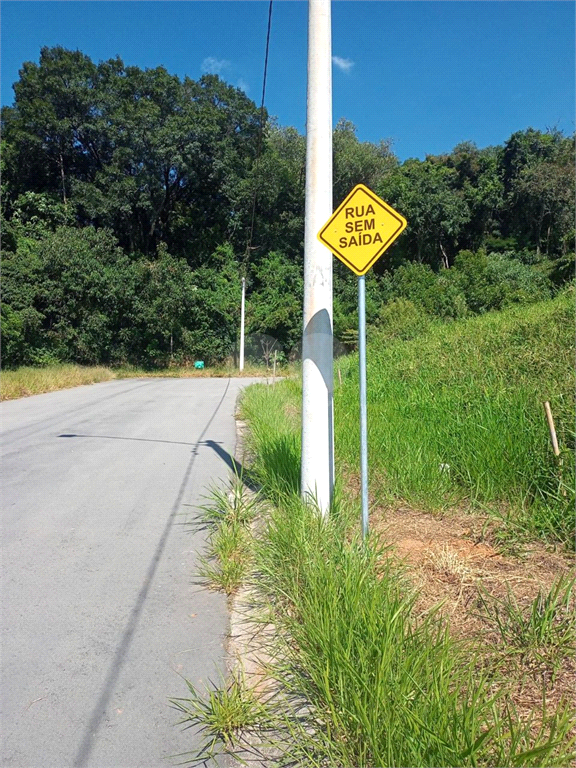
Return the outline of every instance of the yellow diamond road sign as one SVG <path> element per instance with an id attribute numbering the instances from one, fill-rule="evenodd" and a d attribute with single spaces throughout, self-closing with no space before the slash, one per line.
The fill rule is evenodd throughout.
<path id="1" fill-rule="evenodd" d="M 405 219 L 364 185 L 360 184 L 355 187 L 341 204 L 318 234 L 319 240 L 325 245 L 358 276 L 364 275 L 392 244 L 407 226 Z"/>

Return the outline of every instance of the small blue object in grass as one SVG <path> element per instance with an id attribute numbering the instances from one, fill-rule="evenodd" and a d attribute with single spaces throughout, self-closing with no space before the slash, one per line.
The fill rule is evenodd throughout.
<path id="1" fill-rule="evenodd" d="M 195 361 L 194 366 L 195 369 L 204 369 L 204 361 Z"/>

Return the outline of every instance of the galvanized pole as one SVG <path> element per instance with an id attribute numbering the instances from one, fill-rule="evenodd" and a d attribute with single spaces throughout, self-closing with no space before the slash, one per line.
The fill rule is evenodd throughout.
<path id="1" fill-rule="evenodd" d="M 244 366 L 244 346 L 245 324 L 245 285 L 246 281 L 243 276 L 242 281 L 241 308 L 241 318 L 240 341 L 240 349 L 239 370 L 243 372 Z"/>
<path id="2" fill-rule="evenodd" d="M 365 310 L 365 275 L 358 276 L 358 331 L 359 365 L 360 413 L 360 458 L 361 480 L 361 503 L 362 525 L 362 538 L 366 539 L 368 532 L 368 456 L 367 433 L 367 397 L 366 374 L 366 333 Z"/>
<path id="3" fill-rule="evenodd" d="M 302 365 L 303 388 L 301 490 L 303 498 L 316 504 L 323 515 L 328 513 L 332 499 L 334 479 L 333 410 L 332 265 L 332 254 L 317 240 L 317 234 L 332 212 L 332 83 L 331 40 L 331 0 L 309 0 L 308 49 L 307 134 L 304 272 L 304 295 Z"/>

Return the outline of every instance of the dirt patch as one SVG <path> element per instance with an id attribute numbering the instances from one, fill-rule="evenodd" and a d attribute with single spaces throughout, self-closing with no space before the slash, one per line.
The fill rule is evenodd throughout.
<path id="1" fill-rule="evenodd" d="M 400 563 L 415 591 L 415 616 L 422 616 L 435 609 L 447 620 L 452 636 L 458 639 L 473 641 L 484 669 L 492 667 L 515 681 L 514 705 L 527 717 L 529 712 L 540 705 L 544 695 L 550 714 L 563 701 L 574 702 L 573 686 L 576 673 L 574 646 L 541 655 L 537 648 L 527 652 L 506 642 L 495 621 L 487 615 L 486 606 L 495 605 L 512 600 L 524 616 L 528 615 L 538 595 L 547 595 L 560 577 L 574 577 L 574 557 L 564 551 L 553 551 L 537 541 L 524 546 L 520 556 L 504 552 L 492 541 L 486 521 L 474 515 L 456 511 L 435 515 L 402 506 L 372 509 L 370 527 L 385 548 L 384 557 L 392 557 Z M 573 596 L 568 611 L 568 620 L 575 618 Z M 567 615 L 558 617 L 566 622 Z"/>
<path id="2" fill-rule="evenodd" d="M 371 515 L 371 529 L 408 571 L 418 589 L 417 612 L 425 611 L 442 600 L 445 611 L 455 619 L 453 631 L 468 633 L 469 611 L 458 610 L 470 600 L 463 600 L 463 592 L 472 586 L 476 595 L 480 588 L 494 597 L 503 598 L 511 591 L 521 604 L 532 602 L 540 592 L 548 592 L 558 577 L 574 573 L 574 558 L 564 551 L 551 551 L 538 541 L 525 545 L 520 556 L 506 555 L 495 544 L 486 542 L 487 532 L 485 522 L 471 514 L 452 512 L 436 515 L 404 507 L 375 509 Z"/>

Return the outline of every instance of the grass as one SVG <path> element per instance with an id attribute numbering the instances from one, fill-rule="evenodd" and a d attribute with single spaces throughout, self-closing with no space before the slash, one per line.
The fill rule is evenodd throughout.
<path id="1" fill-rule="evenodd" d="M 400 498 L 432 510 L 457 503 L 510 511 L 510 523 L 534 534 L 568 541 L 573 538 L 574 478 L 574 365 L 573 292 L 567 292 L 554 300 L 455 323 L 450 327 L 433 326 L 418 339 L 370 348 L 368 370 L 368 404 L 370 463 L 373 491 L 381 497 Z M 358 449 L 357 374 L 354 366 L 335 398 L 336 448 L 341 467 L 355 468 Z M 543 407 L 545 400 L 550 401 L 563 454 L 561 462 L 552 453 Z"/>
<path id="2" fill-rule="evenodd" d="M 510 589 L 504 599 L 482 595 L 484 624 L 499 635 L 498 648 L 484 647 L 478 637 L 456 640 L 440 610 L 416 611 L 417 589 L 406 572 L 370 537 L 364 546 L 349 501 L 355 505 L 358 440 L 358 396 L 355 358 L 338 362 L 344 379 L 335 396 L 337 461 L 342 479 L 330 517 L 324 519 L 298 499 L 300 384 L 290 379 L 273 388 L 256 385 L 245 392 L 240 411 L 250 428 L 247 446 L 253 460 L 251 472 L 274 503 L 261 533 L 251 547 L 251 575 L 265 621 L 271 617 L 276 630 L 264 651 L 280 692 L 266 706 L 268 722 L 277 730 L 278 765 L 343 766 L 563 766 L 574 764 L 573 705 L 560 697 L 550 706 L 547 686 L 554 685 L 554 672 L 573 647 L 572 581 L 564 578 L 530 602 L 520 604 Z M 373 501 L 401 499 L 431 510 L 457 503 L 461 507 L 497 510 L 508 529 L 566 542 L 573 525 L 569 509 L 574 429 L 569 394 L 572 389 L 572 300 L 568 294 L 546 303 L 431 329 L 411 342 L 394 341 L 384 348 L 373 347 L 369 359 L 369 429 Z M 542 401 L 551 401 L 563 452 L 562 464 L 551 454 Z M 433 566 L 456 579 L 463 564 L 447 546 L 434 554 Z M 196 723 L 210 729 L 210 717 L 201 714 Z M 546 668 L 534 673 L 533 660 Z M 229 753 L 235 747 L 222 739 Z"/>
<path id="3" fill-rule="evenodd" d="M 16 370 L 2 371 L 0 400 L 9 400 L 78 386 L 86 384 L 91 384 L 116 378 L 116 374 L 110 369 L 104 366 L 86 367 L 69 364 L 62 364 L 43 368 L 31 367 L 23 367 Z"/>
<path id="4" fill-rule="evenodd" d="M 213 684 L 201 692 L 187 681 L 190 694 L 188 698 L 171 699 L 172 706 L 181 712 L 182 717 L 178 724 L 187 728 L 196 726 L 200 727 L 203 737 L 202 743 L 196 752 L 176 756 L 185 758 L 182 764 L 191 764 L 202 763 L 227 751 L 231 751 L 234 745 L 240 741 L 244 733 L 261 727 L 265 718 L 265 710 L 252 690 L 246 687 L 244 680 L 240 675 L 235 675 L 226 683 L 220 686 Z"/>
<path id="5" fill-rule="evenodd" d="M 199 524 L 209 530 L 207 557 L 200 557 L 199 575 L 205 579 L 210 587 L 224 592 L 229 596 L 235 593 L 246 577 L 252 561 L 252 537 L 249 528 L 262 508 L 259 495 L 248 488 L 241 474 L 234 474 L 228 487 L 210 487 L 204 503 L 199 509 L 201 513 Z M 219 686 L 212 684 L 201 692 L 190 681 L 186 681 L 191 695 L 187 698 L 172 699 L 170 703 L 184 715 L 178 724 L 199 728 L 203 739 L 200 747 L 193 752 L 177 756 L 185 758 L 183 764 L 194 765 L 228 752 L 236 754 L 245 732 L 265 730 L 266 711 L 253 690 L 248 687 L 242 673 L 237 670 L 228 681 Z"/>
<path id="6" fill-rule="evenodd" d="M 192 378 L 240 376 L 249 377 L 271 376 L 273 374 L 262 366 L 247 365 L 241 374 L 234 366 L 224 366 L 211 367 L 198 370 L 188 367 L 172 367 L 164 369 L 152 370 L 129 366 L 114 368 L 103 366 L 83 366 L 72 364 L 60 364 L 43 367 L 22 367 L 15 370 L 2 370 L 0 400 L 9 400 L 115 379 L 150 377 L 173 378 Z"/>
<path id="7" fill-rule="evenodd" d="M 282 692 L 264 702 L 255 700 L 254 693 L 234 676 L 228 685 L 201 691 L 189 684 L 191 697 L 176 703 L 185 716 L 181 723 L 198 726 L 204 737 L 203 747 L 186 761 L 196 763 L 224 752 L 234 754 L 245 752 L 244 734 L 276 731 L 270 742 L 276 747 L 277 765 L 344 766 L 565 766 L 573 759 L 570 708 L 564 704 L 549 714 L 544 703 L 527 714 L 517 712 L 510 692 L 515 682 L 484 663 L 476 647 L 452 640 L 448 627 L 434 611 L 416 618 L 413 611 L 416 595 L 407 577 L 371 540 L 366 547 L 350 533 L 351 510 L 340 501 L 326 520 L 302 503 L 297 495 L 283 493 L 282 465 L 277 462 L 268 476 L 277 507 L 268 514 L 265 529 L 253 544 L 254 585 L 266 616 L 272 616 L 276 631 L 265 653 L 271 660 L 269 668 Z M 555 625 L 569 600 L 568 583 L 559 582 L 550 595 L 539 600 L 538 616 L 546 616 L 539 624 Z M 258 443 L 253 443 L 255 468 L 266 474 L 258 452 Z M 240 514 L 236 505 L 236 519 L 251 519 L 251 513 Z M 222 514 L 210 515 L 223 528 Z M 520 645 L 532 639 L 523 635 L 517 639 Z M 285 476 L 290 477 L 293 467 L 285 465 Z M 549 631 L 537 636 L 542 645 Z M 261 431 L 261 439 L 274 438 Z"/>
<path id="8" fill-rule="evenodd" d="M 486 765 L 561 766 L 574 764 L 573 706 L 566 699 L 549 709 L 547 691 L 555 669 L 571 652 L 574 636 L 573 612 L 569 608 L 573 584 L 566 577 L 527 605 L 519 605 L 510 590 L 506 600 L 484 597 L 484 620 L 499 631 L 505 653 L 517 654 L 523 663 L 512 667 L 478 641 L 455 641 L 440 613 L 416 614 L 410 580 L 371 540 L 364 549 L 353 530 L 342 487 L 330 518 L 323 520 L 299 502 L 298 492 L 300 389 L 296 381 L 284 381 L 273 390 L 257 385 L 245 392 L 240 411 L 250 427 L 249 447 L 254 460 L 252 471 L 276 506 L 253 554 L 258 587 L 277 628 L 275 645 L 267 651 L 274 658 L 273 671 L 290 704 L 270 714 L 283 727 L 285 764 L 361 766 L 479 766 Z M 384 350 L 374 349 L 369 374 L 371 444 L 380 437 L 380 453 L 372 451 L 371 478 L 374 497 L 416 500 L 429 510 L 452 503 L 498 510 L 509 529 L 567 542 L 574 519 L 563 491 L 569 483 L 573 428 L 567 403 L 571 380 L 572 302 L 568 294 L 539 306 L 476 319 L 429 333 L 415 342 L 395 342 Z M 354 359 L 339 361 L 344 384 L 336 393 L 336 449 L 340 467 L 347 470 L 352 499 L 357 450 L 357 379 Z M 564 452 L 564 465 L 557 464 L 551 452 L 541 402 L 551 400 Z M 540 698 L 527 705 L 521 692 L 533 658 L 553 672 L 540 677 Z M 450 550 L 436 554 L 443 571 L 456 572 Z"/>
<path id="9" fill-rule="evenodd" d="M 257 547 L 255 556 L 262 592 L 273 610 L 278 636 L 276 675 L 293 698 L 296 710 L 285 714 L 289 735 L 285 751 L 292 758 L 295 749 L 301 765 L 379 766 L 566 765 L 570 759 L 570 709 L 566 705 L 550 716 L 542 707 L 525 720 L 515 714 L 507 680 L 493 671 L 480 673 L 480 658 L 470 645 L 452 641 L 446 625 L 433 613 L 417 620 L 412 615 L 414 592 L 407 588 L 407 579 L 388 562 L 383 566 L 377 548 L 346 540 L 346 514 L 324 521 L 294 498 L 286 498 L 272 517 L 266 534 Z"/>
<path id="10" fill-rule="evenodd" d="M 535 537 L 574 545 L 574 449 L 575 441 L 573 292 L 567 292 L 550 301 L 440 326 L 434 324 L 418 339 L 371 345 L 368 350 L 368 424 L 370 491 L 378 504 L 402 501 L 425 510 L 438 510 L 455 505 L 484 511 L 501 521 L 505 537 Z M 283 490 L 297 489 L 299 454 L 298 415 L 301 397 L 298 381 L 281 382 L 270 395 L 263 389 L 255 389 L 243 404 L 263 453 L 261 473 L 274 474 L 274 464 L 295 457 L 283 479 Z M 335 449 L 338 476 L 354 484 L 358 475 L 359 434 L 357 357 L 336 361 L 342 377 L 342 387 L 335 376 Z M 562 454 L 558 458 L 553 455 L 543 405 L 547 399 L 551 404 Z M 271 439 L 260 441 L 258 431 L 270 431 Z"/>
<path id="11" fill-rule="evenodd" d="M 546 663 L 554 670 L 560 665 L 566 654 L 574 655 L 576 639 L 573 604 L 574 577 L 563 576 L 559 578 L 548 592 L 539 591 L 538 595 L 525 610 L 521 607 L 509 587 L 506 598 L 499 600 L 481 593 L 481 600 L 485 617 L 498 631 L 506 646 L 514 652 L 520 653 L 523 657 Z"/>
<path id="12" fill-rule="evenodd" d="M 251 538 L 249 527 L 259 510 L 260 501 L 257 495 L 250 492 L 240 475 L 235 475 L 229 489 L 216 487 L 211 488 L 206 499 L 207 503 L 200 507 L 201 521 L 209 530 L 207 555 L 200 558 L 199 574 L 211 588 L 225 592 L 228 596 L 233 595 L 246 577 L 251 561 Z"/>

